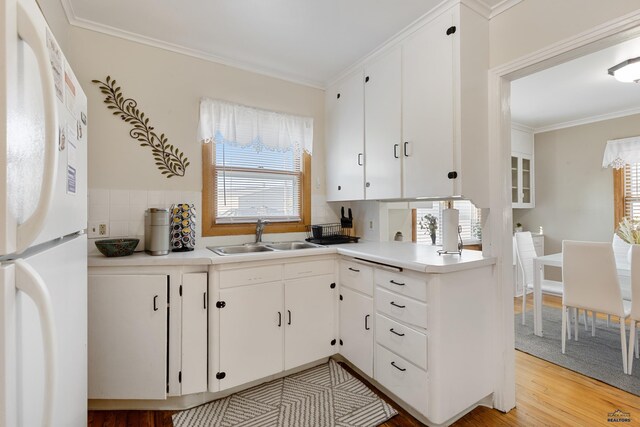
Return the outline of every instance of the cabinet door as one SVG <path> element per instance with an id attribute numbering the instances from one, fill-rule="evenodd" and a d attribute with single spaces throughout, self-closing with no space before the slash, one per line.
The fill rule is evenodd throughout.
<path id="1" fill-rule="evenodd" d="M 181 384 L 181 394 L 188 394 L 207 391 L 207 309 L 208 305 L 207 296 L 207 273 L 192 273 L 182 275 L 182 316 L 181 329 L 182 335 Z"/>
<path id="2" fill-rule="evenodd" d="M 88 332 L 89 399 L 165 399 L 167 383 L 167 308 L 168 275 L 89 275 L 88 280 Z"/>
<path id="3" fill-rule="evenodd" d="M 326 94 L 327 112 L 327 126 L 326 155 L 327 201 L 364 200 L 364 91 L 363 72 L 359 71 L 348 77 L 327 90 Z"/>
<path id="4" fill-rule="evenodd" d="M 365 67 L 365 153 L 366 157 L 365 166 L 365 193 L 366 199 L 385 199 L 401 197 L 401 158 L 402 153 L 401 134 L 401 51 L 399 47 Z"/>
<path id="5" fill-rule="evenodd" d="M 426 196 L 451 196 L 454 191 L 454 181 L 448 178 L 448 174 L 455 170 L 454 129 L 454 92 L 453 49 L 454 37 L 446 34 L 447 28 L 453 25 L 453 12 L 448 10 L 403 43 L 402 90 L 403 175 L 403 196 L 407 198 Z"/>
<path id="6" fill-rule="evenodd" d="M 341 295 L 340 306 L 340 338 L 341 342 L 340 353 L 348 360 L 370 377 L 373 377 L 373 345 L 374 341 L 373 328 L 374 321 L 373 316 L 373 299 L 369 297 L 346 288 L 342 287 L 340 291 Z"/>
<path id="7" fill-rule="evenodd" d="M 336 298 L 336 289 L 330 287 L 334 280 L 333 275 L 325 275 L 289 281 L 285 282 L 285 315 L 283 320 L 286 325 L 285 334 L 285 369 L 293 368 L 334 354 L 337 347 L 330 342 L 336 338 L 334 328 L 334 317 Z"/>
<path id="8" fill-rule="evenodd" d="M 283 371 L 283 328 L 285 321 L 283 310 L 283 286 L 281 282 L 261 284 L 219 290 L 220 298 L 225 303 L 224 308 L 220 308 L 220 371 L 225 373 L 224 378 L 220 379 L 220 391 Z"/>

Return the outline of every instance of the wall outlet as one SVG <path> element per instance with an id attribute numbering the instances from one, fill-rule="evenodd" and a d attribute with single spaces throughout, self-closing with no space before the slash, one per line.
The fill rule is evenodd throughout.
<path id="1" fill-rule="evenodd" d="M 109 236 L 109 228 L 107 223 L 92 222 L 88 224 L 88 238 L 101 238 Z"/>

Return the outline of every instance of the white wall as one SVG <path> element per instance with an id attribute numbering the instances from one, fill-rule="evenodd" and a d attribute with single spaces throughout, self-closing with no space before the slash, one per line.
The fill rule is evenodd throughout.
<path id="1" fill-rule="evenodd" d="M 539 226 L 543 226 L 545 237 L 545 253 L 561 252 L 562 240 L 611 241 L 614 228 L 613 191 L 613 174 L 611 168 L 602 169 L 601 165 L 604 151 L 607 140 L 640 135 L 640 115 L 630 116 L 537 134 L 534 141 L 536 206 L 532 209 L 514 209 L 514 223 L 521 222 L 525 229 L 537 231 Z"/>
<path id="2" fill-rule="evenodd" d="M 186 196 L 185 200 L 192 201 L 196 191 L 198 213 L 202 188 L 201 144 L 196 140 L 200 97 L 215 98 L 271 110 L 314 117 L 314 147 L 312 161 L 312 222 L 321 223 L 335 220 L 335 214 L 326 203 L 324 184 L 324 91 L 206 61 L 68 25 L 65 21 L 61 7 L 55 0 L 43 0 L 42 8 L 88 98 L 89 139 L 89 182 L 90 194 L 108 194 L 112 191 L 125 191 L 137 194 L 159 192 Z M 149 149 L 142 147 L 128 135 L 130 127 L 107 109 L 97 85 L 90 82 L 94 79 L 104 80 L 108 74 L 116 79 L 125 96 L 135 99 L 158 133 L 165 133 L 171 143 L 184 152 L 191 162 L 184 177 L 165 178 L 157 169 Z M 122 222 L 121 216 L 113 217 L 111 208 L 96 216 L 95 200 L 90 214 L 90 221 Z M 137 208 L 131 214 L 129 235 L 136 235 L 142 216 Z M 112 238 L 125 232 L 125 227 L 115 226 Z M 181 200 L 165 199 L 166 206 Z M 234 238 L 247 241 L 250 236 Z M 138 208 L 146 205 L 141 202 L 134 205 Z M 208 245 L 216 242 L 214 238 L 208 240 Z"/>
<path id="3" fill-rule="evenodd" d="M 490 20 L 490 66 L 495 67 L 509 62 L 521 57 L 588 30 L 593 27 L 640 9 L 640 3 L 636 0 L 525 0 Z"/>

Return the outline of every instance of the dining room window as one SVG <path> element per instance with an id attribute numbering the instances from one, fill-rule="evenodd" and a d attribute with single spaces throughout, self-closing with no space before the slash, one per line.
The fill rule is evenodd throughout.
<path id="1" fill-rule="evenodd" d="M 459 225 L 461 229 L 461 237 L 464 244 L 478 244 L 482 241 L 481 218 L 481 209 L 477 208 L 469 200 L 458 200 L 453 202 L 453 208 L 459 209 Z M 440 202 L 433 202 L 432 208 L 417 208 L 415 218 L 415 242 L 432 244 L 428 223 L 427 215 L 435 217 L 437 222 L 436 237 L 436 245 L 442 245 L 442 221 L 443 211 L 447 206 L 447 202 L 442 201 Z"/>
<path id="2" fill-rule="evenodd" d="M 310 219 L 310 162 L 314 119 L 264 110 L 215 100 L 203 99 L 201 103 L 200 120 L 200 139 L 203 144 L 203 235 L 252 234 L 258 218 L 270 221 L 270 232 L 304 231 Z"/>
<path id="3" fill-rule="evenodd" d="M 614 206 L 615 226 L 616 228 L 624 216 L 636 220 L 640 220 L 640 163 L 626 164 L 622 169 L 614 169 Z"/>

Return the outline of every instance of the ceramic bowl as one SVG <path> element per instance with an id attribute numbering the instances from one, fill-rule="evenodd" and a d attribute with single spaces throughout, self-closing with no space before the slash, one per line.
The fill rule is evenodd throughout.
<path id="1" fill-rule="evenodd" d="M 133 254 L 134 251 L 139 242 L 139 239 L 133 238 L 124 238 L 122 239 L 113 239 L 99 240 L 95 242 L 95 244 L 99 251 L 104 255 L 108 257 L 112 257 L 127 256 Z"/>

